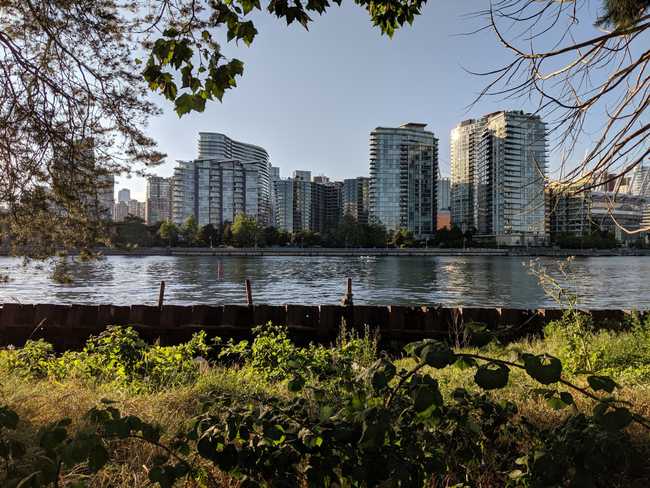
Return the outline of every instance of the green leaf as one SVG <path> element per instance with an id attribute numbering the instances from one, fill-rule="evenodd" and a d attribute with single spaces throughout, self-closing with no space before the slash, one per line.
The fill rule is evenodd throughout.
<path id="1" fill-rule="evenodd" d="M 530 377 L 543 384 L 549 384 L 557 382 L 561 379 L 562 365 L 560 360 L 552 356 L 545 354 L 539 355 L 523 354 L 522 357 L 526 371 Z"/>
<path id="2" fill-rule="evenodd" d="M 474 379 L 478 386 L 486 390 L 499 389 L 504 387 L 508 384 L 509 370 L 505 365 L 498 363 L 489 363 L 481 366 L 476 371 Z"/>
<path id="3" fill-rule="evenodd" d="M 457 367 L 462 370 L 468 369 L 473 367 L 477 367 L 477 361 L 473 358 L 464 357 L 462 355 L 458 357 L 458 358 L 453 364 L 454 367 Z"/>
<path id="4" fill-rule="evenodd" d="M 609 393 L 613 392 L 615 388 L 620 386 L 610 378 L 606 376 L 590 375 L 587 379 L 589 386 L 595 391 L 605 391 Z"/>
<path id="5" fill-rule="evenodd" d="M 183 94 L 176 99 L 175 102 L 176 109 L 175 110 L 179 117 L 191 111 L 193 107 L 193 95 L 187 94 Z"/>
<path id="6" fill-rule="evenodd" d="M 176 37 L 179 35 L 179 31 L 177 29 L 173 28 L 167 28 L 163 33 L 164 36 L 167 37 Z"/>
<path id="7" fill-rule="evenodd" d="M 201 457 L 216 462 L 218 458 L 218 454 L 217 449 L 218 445 L 218 441 L 209 435 L 203 435 L 197 443 L 197 451 Z"/>
<path id="8" fill-rule="evenodd" d="M 419 355 L 422 361 L 428 365 L 438 369 L 443 368 L 451 364 L 455 361 L 456 357 L 450 347 L 445 343 L 438 341 L 431 341 L 421 350 Z"/>
<path id="9" fill-rule="evenodd" d="M 88 462 L 88 467 L 92 472 L 96 472 L 100 470 L 107 463 L 109 459 L 109 454 L 107 450 L 97 441 L 92 447 L 87 454 Z"/>
<path id="10" fill-rule="evenodd" d="M 442 396 L 437 385 L 422 385 L 416 390 L 414 398 L 414 407 L 417 413 L 423 412 L 435 404 L 437 406 L 442 405 L 443 401 Z"/>
<path id="11" fill-rule="evenodd" d="M 598 418 L 599 423 L 606 429 L 612 431 L 622 430 L 632 422 L 633 417 L 630 411 L 626 408 L 622 407 L 618 407 L 608 411 Z"/>
<path id="12" fill-rule="evenodd" d="M 268 425 L 264 427 L 264 436 L 276 442 L 280 442 L 284 436 L 284 429 L 279 425 Z"/>
<path id="13" fill-rule="evenodd" d="M 569 404 L 565 403 L 560 397 L 556 396 L 553 396 L 546 399 L 546 403 L 554 410 L 560 410 L 566 408 Z"/>
<path id="14" fill-rule="evenodd" d="M 237 38 L 242 40 L 247 44 L 245 45 L 250 45 L 253 41 L 258 32 L 254 25 L 252 21 L 248 21 L 239 24 L 237 31 Z"/>

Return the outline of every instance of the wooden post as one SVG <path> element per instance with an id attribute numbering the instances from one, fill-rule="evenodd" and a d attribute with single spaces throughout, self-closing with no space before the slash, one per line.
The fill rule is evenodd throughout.
<path id="1" fill-rule="evenodd" d="M 248 307 L 253 305 L 252 291 L 251 284 L 249 279 L 246 279 L 245 281 L 246 293 L 246 297 Z"/>
<path id="2" fill-rule="evenodd" d="M 163 304 L 164 300 L 165 286 L 165 281 L 161 281 L 160 286 L 159 298 L 158 305 L 159 309 L 162 309 Z"/>
<path id="3" fill-rule="evenodd" d="M 343 297 L 341 303 L 344 306 L 352 306 L 353 304 L 352 282 L 352 278 L 347 278 L 347 284 L 346 293 Z"/>

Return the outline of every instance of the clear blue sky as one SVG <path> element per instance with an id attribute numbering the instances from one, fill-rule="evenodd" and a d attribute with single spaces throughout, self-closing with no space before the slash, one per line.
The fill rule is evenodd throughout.
<path id="1" fill-rule="evenodd" d="M 334 6 L 323 16 L 315 18 L 308 32 L 298 25 L 289 26 L 267 13 L 257 15 L 255 21 L 259 34 L 251 47 L 228 45 L 222 49 L 229 56 L 235 56 L 245 62 L 245 72 L 236 88 L 226 93 L 223 103 L 209 103 L 204 113 L 194 113 L 179 119 L 168 102 L 159 99 L 165 113 L 150 122 L 149 132 L 168 156 L 167 162 L 153 171 L 163 176 L 171 176 L 176 159 L 193 159 L 197 154 L 198 131 L 222 132 L 237 140 L 262 146 L 269 152 L 273 166 L 280 166 L 282 177 L 288 176 L 296 168 L 340 179 L 368 174 L 368 134 L 375 126 L 394 126 L 409 121 L 426 123 L 440 140 L 439 157 L 442 174 L 449 174 L 449 132 L 460 120 L 497 110 L 533 108 L 493 99 L 483 101 L 469 113 L 465 108 L 485 84 L 485 79 L 466 74 L 461 67 L 479 71 L 493 68 L 506 60 L 506 53 L 490 31 L 466 37 L 457 35 L 477 27 L 481 21 L 463 16 L 488 6 L 487 0 L 431 0 L 413 25 L 399 30 L 391 40 L 373 27 L 365 10 L 347 1 L 341 8 Z M 134 198 L 144 199 L 145 183 L 143 178 L 118 178 L 115 188 L 129 187 Z"/>

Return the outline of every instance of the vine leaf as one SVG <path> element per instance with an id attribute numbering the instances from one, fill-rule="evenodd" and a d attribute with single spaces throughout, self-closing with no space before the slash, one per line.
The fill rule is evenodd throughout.
<path id="1" fill-rule="evenodd" d="M 589 386 L 595 391 L 605 391 L 611 394 L 615 388 L 620 386 L 610 378 L 606 376 L 590 375 L 587 379 Z"/>
<path id="2" fill-rule="evenodd" d="M 503 364 L 493 362 L 479 366 L 475 374 L 474 380 L 478 386 L 486 390 L 499 389 L 504 387 L 507 385 L 509 376 L 509 368 Z"/>
<path id="3" fill-rule="evenodd" d="M 438 369 L 441 369 L 455 362 L 456 356 L 448 345 L 439 341 L 429 341 L 422 349 L 419 354 L 421 360 L 428 365 Z"/>
<path id="4" fill-rule="evenodd" d="M 621 430 L 628 426 L 633 421 L 633 416 L 627 408 L 619 407 L 607 411 L 603 414 L 597 417 L 600 424 L 606 429 L 612 431 L 616 431 Z"/>
<path id="5" fill-rule="evenodd" d="M 540 355 L 522 354 L 522 358 L 524 362 L 525 369 L 528 375 L 540 383 L 547 385 L 561 380 L 562 364 L 558 358 L 545 354 Z"/>
<path id="6" fill-rule="evenodd" d="M 434 405 L 437 406 L 442 405 L 443 399 L 437 384 L 426 384 L 419 386 L 415 393 L 414 400 L 414 407 L 417 413 L 424 412 Z"/>

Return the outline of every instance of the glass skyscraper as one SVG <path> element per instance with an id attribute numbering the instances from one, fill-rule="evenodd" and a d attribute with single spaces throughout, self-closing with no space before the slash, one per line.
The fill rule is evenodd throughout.
<path id="1" fill-rule="evenodd" d="M 382 224 L 389 230 L 407 229 L 419 238 L 431 236 L 436 230 L 437 211 L 438 140 L 432 132 L 425 130 L 426 124 L 408 123 L 396 128 L 378 127 L 370 133 L 370 173 L 369 196 L 370 217 L 374 222 Z"/>
<path id="2" fill-rule="evenodd" d="M 539 116 L 518 111 L 501 111 L 486 115 L 480 119 L 464 121 L 451 132 L 452 213 L 452 224 L 457 225 L 463 230 L 475 229 L 478 236 L 496 240 L 499 245 L 542 245 L 548 238 L 544 191 L 547 162 L 547 136 L 546 126 Z"/>

